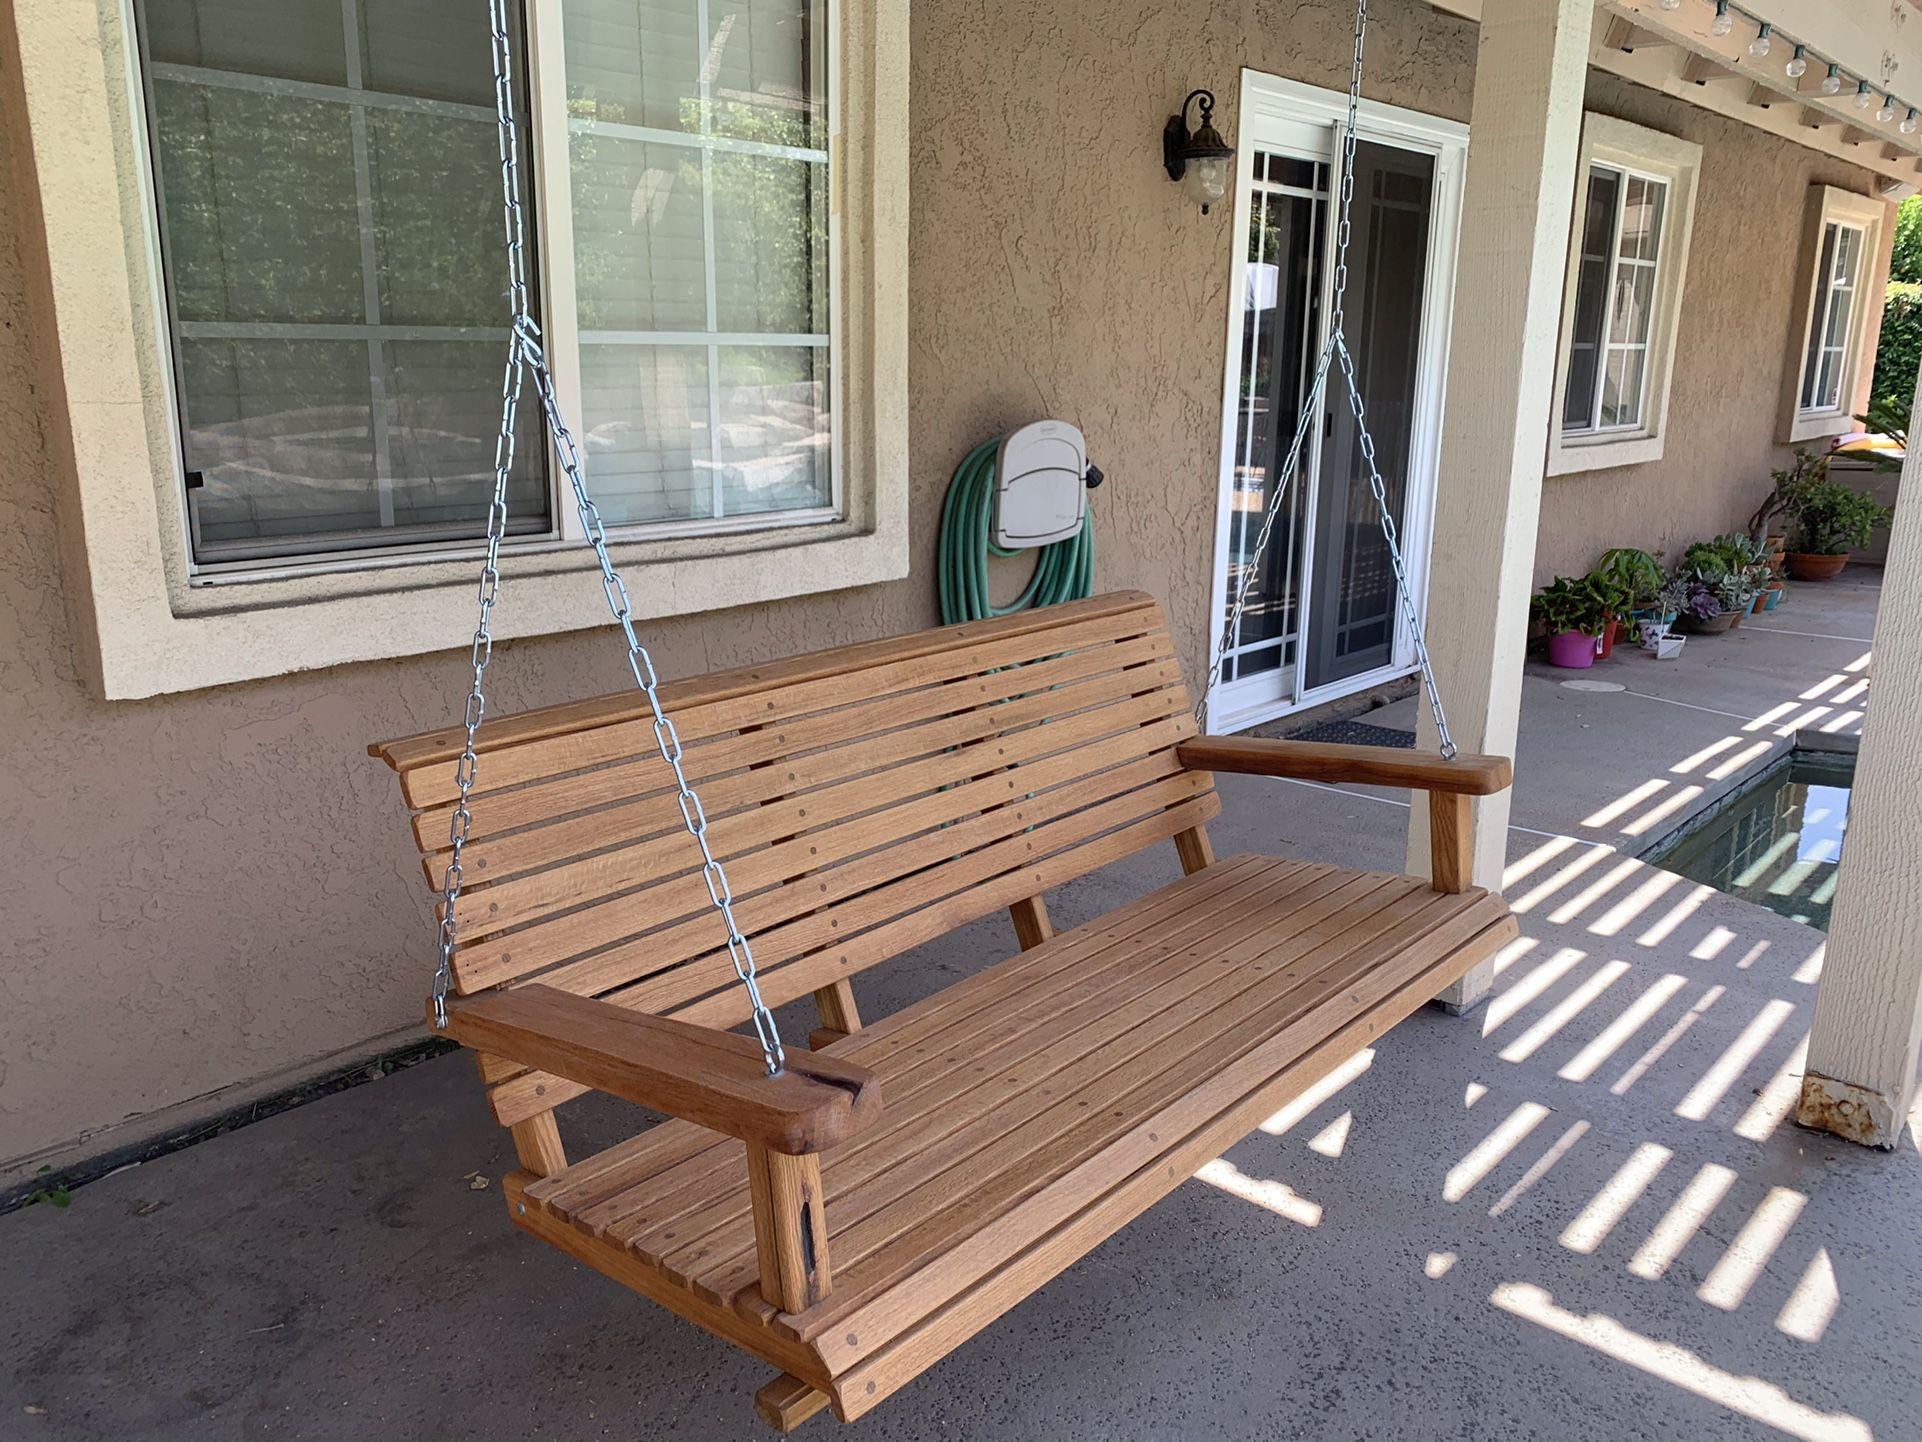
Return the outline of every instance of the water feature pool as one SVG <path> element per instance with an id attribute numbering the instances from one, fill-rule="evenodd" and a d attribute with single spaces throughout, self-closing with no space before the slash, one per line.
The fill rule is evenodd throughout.
<path id="1" fill-rule="evenodd" d="M 1643 860 L 1817 928 L 1827 929 L 1836 882 L 1853 773 L 1853 756 L 1797 751 L 1765 771 L 1752 782 L 1648 852 Z"/>

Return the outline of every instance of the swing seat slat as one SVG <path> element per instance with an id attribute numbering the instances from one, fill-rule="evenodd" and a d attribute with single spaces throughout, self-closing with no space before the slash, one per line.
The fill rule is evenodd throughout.
<path id="1" fill-rule="evenodd" d="M 478 1049 L 496 1116 L 513 1127 L 525 1166 L 505 1183 L 514 1222 L 775 1366 L 758 1410 L 785 1430 L 827 1405 L 850 1421 L 899 1389 L 1507 942 L 1516 928 L 1503 901 L 1468 884 L 1466 799 L 1507 785 L 1506 760 L 1198 737 L 1159 607 L 1128 593 L 665 687 L 772 1004 L 815 994 L 826 1027 L 820 1052 L 789 1047 L 791 1078 L 767 1078 L 753 1040 L 723 1031 L 746 1017 L 684 834 L 636 697 L 614 697 L 487 725 L 469 856 L 493 863 L 466 892 L 451 1034 Z M 1219 809 L 1210 768 L 1411 786 L 1430 791 L 1437 863 L 1431 880 L 1253 855 L 1214 860 L 1203 827 Z M 858 972 L 1000 908 L 1011 910 L 1022 949 L 894 1014 L 862 1025 L 846 983 Z M 1041 893 L 1134 852 L 1172 839 L 1185 875 L 1078 928 L 1053 932 Z M 551 1131 L 555 1105 L 596 1087 L 651 1105 L 675 1118 L 570 1165 Z M 429 873 L 440 854 L 457 732 L 373 748 L 400 771 Z"/>

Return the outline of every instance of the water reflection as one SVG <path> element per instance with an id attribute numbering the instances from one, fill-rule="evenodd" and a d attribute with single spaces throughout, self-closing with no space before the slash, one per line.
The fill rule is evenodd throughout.
<path id="1" fill-rule="evenodd" d="M 1797 756 L 1765 773 L 1731 801 L 1647 857 L 1651 863 L 1817 928 L 1827 929 L 1848 812 L 1853 761 L 1847 758 Z"/>

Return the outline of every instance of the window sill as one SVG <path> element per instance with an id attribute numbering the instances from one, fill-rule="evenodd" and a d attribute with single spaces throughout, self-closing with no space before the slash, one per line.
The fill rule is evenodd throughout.
<path id="1" fill-rule="evenodd" d="M 1617 439 L 1564 442 L 1557 436 L 1551 440 L 1545 475 L 1550 477 L 1650 463 L 1661 460 L 1664 452 L 1664 438 L 1660 435 L 1633 434 Z"/>
<path id="2" fill-rule="evenodd" d="M 1794 444 L 1808 440 L 1827 438 L 1847 434 L 1859 429 L 1859 424 L 1854 416 L 1844 410 L 1810 415 L 1797 414 L 1792 418 L 1782 439 L 1785 444 Z"/>
<path id="3" fill-rule="evenodd" d="M 474 630 L 477 563 L 462 559 L 386 570 L 300 577 L 207 589 L 144 604 L 124 591 L 130 576 L 117 577 L 115 605 L 97 609 L 97 685 L 106 700 L 130 700 L 344 664 L 425 654 L 468 646 Z M 905 523 L 861 531 L 843 524 L 705 539 L 696 553 L 656 541 L 613 546 L 609 552 L 624 575 L 636 618 L 642 621 L 776 601 L 900 579 L 909 571 Z M 593 554 L 583 549 L 504 558 L 502 592 L 491 627 L 497 640 L 553 635 L 611 624 Z"/>

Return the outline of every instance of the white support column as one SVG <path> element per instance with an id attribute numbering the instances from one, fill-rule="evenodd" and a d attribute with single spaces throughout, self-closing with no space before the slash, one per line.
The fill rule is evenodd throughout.
<path id="1" fill-rule="evenodd" d="M 1594 0 L 1485 0 L 1481 22 L 1466 177 L 1428 606 L 1429 644 L 1455 740 L 1463 751 L 1515 754 L 1520 686 L 1547 443 Z M 1503 875 L 1509 803 L 1505 793 L 1475 801 L 1475 883 L 1497 889 Z M 1437 999 L 1452 1009 L 1466 1008 L 1485 994 L 1493 977 L 1484 966 Z M 1426 808 L 1411 809 L 1409 870 L 1424 875 L 1429 864 Z M 1433 718 L 1423 714 L 1421 745 L 1435 746 Z"/>
<path id="2" fill-rule="evenodd" d="M 1922 561 L 1922 452 L 1912 445 L 1904 467 L 1901 493 L 1908 501 L 1896 511 L 1874 636 L 1871 692 L 1853 786 L 1845 847 L 1817 997 L 1798 1115 L 1801 1122 L 1874 1147 L 1895 1148 L 1916 1095 L 1922 1038 L 1922 795 L 1922 581 L 1906 567 Z M 1922 437 L 1922 388 L 1918 392 L 1910 418 L 1910 435 Z"/>

